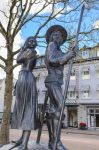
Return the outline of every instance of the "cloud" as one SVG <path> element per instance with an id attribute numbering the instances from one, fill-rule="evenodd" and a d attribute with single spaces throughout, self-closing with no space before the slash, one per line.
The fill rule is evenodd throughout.
<path id="1" fill-rule="evenodd" d="M 36 1 L 36 4 L 33 4 L 33 5 L 30 11 L 30 13 L 32 15 L 40 11 L 41 9 L 42 11 L 39 14 L 49 14 L 52 13 L 53 10 L 53 5 L 51 3 L 49 3 L 50 1 L 46 1 L 46 0 L 40 1 L 38 0 Z M 60 17 L 61 16 L 61 14 L 58 14 L 61 11 L 63 14 L 64 10 L 62 10 L 63 8 L 62 5 L 61 6 L 59 4 L 54 5 L 54 12 L 53 12 L 53 17 L 54 15 L 58 14 L 56 17 Z M 65 9 L 66 11 L 69 11 L 70 10 L 70 7 L 66 7 L 66 9 Z M 43 8 L 44 6 L 47 2 L 48 6 L 44 8 Z M 37 1 L 39 1 L 39 2 L 37 3 Z M 42 10 L 42 8 L 44 9 Z M 66 9 L 67 9 L 67 10 Z M 62 10 L 62 11 L 61 10 Z"/>
<path id="2" fill-rule="evenodd" d="M 18 75 L 21 68 L 21 66 L 19 66 L 15 68 L 14 71 L 14 78 L 17 79 L 18 79 Z"/>
<path id="3" fill-rule="evenodd" d="M 93 23 L 93 27 L 96 29 L 99 29 L 99 20 L 98 20 Z"/>
<path id="4" fill-rule="evenodd" d="M 0 68 L 0 79 L 5 78 L 5 76 L 6 76 L 4 71 Z"/>
<path id="5" fill-rule="evenodd" d="M 0 22 L 3 22 L 3 25 L 5 29 L 6 29 L 8 22 L 8 18 L 7 18 L 9 15 L 9 5 L 7 4 L 11 4 L 9 2 L 11 1 L 8 0 L 0 0 L 0 11 L 1 9 L 0 14 Z M 4 13 L 3 14 L 3 12 L 4 12 Z"/>
<path id="6" fill-rule="evenodd" d="M 46 3 L 46 1 L 44 0 L 45 1 L 40 1 L 38 0 L 38 4 L 36 0 L 36 4 L 35 5 L 34 3 L 30 11 L 30 14 L 34 14 L 38 12 L 39 12 L 43 7 L 41 14 L 48 13 L 52 11 L 52 4 L 50 4 L 46 7 L 44 8 L 43 9 L 44 6 Z"/>
<path id="7" fill-rule="evenodd" d="M 65 9 L 67 13 L 68 12 L 70 11 L 73 10 L 73 7 L 72 7 L 68 5 L 67 5 Z"/>
<path id="8" fill-rule="evenodd" d="M 6 44 L 5 39 L 0 33 L 0 56 L 4 56 L 2 57 L 7 58 L 7 51 L 5 46 Z"/>
<path id="9" fill-rule="evenodd" d="M 14 51 L 18 49 L 23 45 L 24 41 L 22 36 L 22 32 L 20 31 L 19 31 L 14 40 L 14 48 L 13 46 Z"/>
<path id="10" fill-rule="evenodd" d="M 40 51 L 36 48 L 37 55 L 40 55 Z"/>
<path id="11" fill-rule="evenodd" d="M 67 13 L 73 9 L 72 7 L 68 5 L 65 7 L 65 9 L 62 10 L 62 7 L 58 5 L 57 4 L 54 11 L 54 14 L 53 15 L 58 14 L 56 17 L 58 18 L 61 17 L 62 15 L 61 13 L 65 13 L 65 12 Z M 60 13 L 60 12 L 62 12 Z"/>

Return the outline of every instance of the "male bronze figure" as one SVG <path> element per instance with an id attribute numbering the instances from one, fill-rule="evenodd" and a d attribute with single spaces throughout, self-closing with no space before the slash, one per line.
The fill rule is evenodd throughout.
<path id="1" fill-rule="evenodd" d="M 45 63 L 48 71 L 48 75 L 45 80 L 45 86 L 46 86 L 48 90 L 48 94 L 50 98 L 51 107 L 50 108 L 49 113 L 48 122 L 49 126 L 48 131 L 49 129 L 49 134 L 51 134 L 51 136 L 49 136 L 49 145 L 48 143 L 49 149 L 53 150 L 53 147 L 55 143 L 55 141 L 58 123 L 59 118 L 61 109 L 62 109 L 62 102 L 64 101 L 64 97 L 62 93 L 62 89 L 61 87 L 63 83 L 63 72 L 64 66 L 70 59 L 74 58 L 76 54 L 74 50 L 67 52 L 69 53 L 63 53 L 60 48 L 61 45 L 65 42 L 67 37 L 67 33 L 65 29 L 61 26 L 59 25 L 55 25 L 51 27 L 50 27 L 47 32 L 46 35 L 46 40 L 48 44 L 45 55 Z M 60 129 L 60 131 L 58 136 L 57 149 L 55 150 L 66 150 L 66 149 L 63 145 L 60 139 L 61 130 L 61 126 Z"/>
<path id="2" fill-rule="evenodd" d="M 17 58 L 17 63 L 23 64 L 20 72 L 19 73 L 18 79 L 16 85 L 15 93 L 16 95 L 16 99 L 13 113 L 12 124 L 12 128 L 17 129 L 22 129 L 22 134 L 21 138 L 17 141 L 13 141 L 15 144 L 15 146 L 19 146 L 18 149 L 19 150 L 27 150 L 27 145 L 29 138 L 31 130 L 37 129 L 36 128 L 36 117 L 37 113 L 36 106 L 36 97 L 37 93 L 36 86 L 36 81 L 35 77 L 32 72 L 34 67 L 36 63 L 36 51 L 35 49 L 37 45 L 37 42 L 35 37 L 28 37 L 24 45 L 20 51 Z"/>

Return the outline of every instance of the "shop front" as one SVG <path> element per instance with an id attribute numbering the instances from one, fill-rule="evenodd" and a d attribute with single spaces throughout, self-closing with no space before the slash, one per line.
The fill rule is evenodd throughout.
<path id="1" fill-rule="evenodd" d="M 92 107 L 88 107 L 88 128 L 96 128 L 94 129 L 99 128 L 99 106 L 96 106 Z"/>
<path id="2" fill-rule="evenodd" d="M 78 115 L 77 106 L 69 106 L 67 107 L 68 119 L 68 127 L 78 127 Z"/>

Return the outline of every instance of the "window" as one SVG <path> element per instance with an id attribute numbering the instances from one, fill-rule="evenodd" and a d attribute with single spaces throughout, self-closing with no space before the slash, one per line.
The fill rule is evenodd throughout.
<path id="1" fill-rule="evenodd" d="M 76 73 L 74 69 L 71 73 L 70 80 L 76 80 Z"/>
<path id="2" fill-rule="evenodd" d="M 86 70 L 82 72 L 82 79 L 90 79 L 90 74 L 89 70 Z"/>
<path id="3" fill-rule="evenodd" d="M 96 77 L 99 78 L 99 64 L 97 64 L 95 65 Z"/>
<path id="4" fill-rule="evenodd" d="M 82 51 L 82 58 L 85 59 L 89 58 L 89 51 L 88 50 L 86 51 Z"/>
<path id="5" fill-rule="evenodd" d="M 91 97 L 90 86 L 91 85 L 82 85 L 84 86 L 80 87 L 82 95 L 82 98 L 86 99 Z"/>
<path id="6" fill-rule="evenodd" d="M 97 55 L 95 50 L 92 50 L 90 47 L 89 52 L 90 58 L 95 58 L 96 56 Z"/>
<path id="7" fill-rule="evenodd" d="M 91 127 L 95 127 L 95 121 L 94 114 L 90 114 L 90 125 Z"/>
<path id="8" fill-rule="evenodd" d="M 99 70 L 96 70 L 96 75 L 98 79 L 99 77 Z"/>
<path id="9" fill-rule="evenodd" d="M 68 99 L 75 99 L 76 97 L 76 91 L 68 91 Z"/>
<path id="10" fill-rule="evenodd" d="M 99 100 L 99 83 L 96 88 L 96 95 Z"/>
<path id="11" fill-rule="evenodd" d="M 93 108 L 89 109 L 88 113 L 91 114 L 95 114 L 95 113 L 99 114 L 99 108 Z"/>
<path id="12" fill-rule="evenodd" d="M 97 50 L 97 55 L 99 58 L 99 50 Z"/>
<path id="13" fill-rule="evenodd" d="M 96 112 L 98 115 L 99 113 L 99 109 L 97 107 Z"/>
<path id="14" fill-rule="evenodd" d="M 88 90 L 84 90 L 83 93 L 83 98 L 88 99 L 86 98 L 90 98 L 90 91 Z"/>
<path id="15" fill-rule="evenodd" d="M 89 109 L 89 113 L 91 114 L 92 113 L 93 114 L 94 113 L 94 109 Z"/>
<path id="16" fill-rule="evenodd" d="M 99 98 L 99 90 L 97 90 L 97 98 Z"/>

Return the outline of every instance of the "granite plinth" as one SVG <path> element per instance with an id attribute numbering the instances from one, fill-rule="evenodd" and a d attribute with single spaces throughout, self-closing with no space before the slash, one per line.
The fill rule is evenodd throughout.
<path id="1" fill-rule="evenodd" d="M 43 142 L 40 142 L 40 144 L 36 144 L 36 141 L 29 141 L 28 144 L 28 150 L 48 150 L 48 144 Z M 15 145 L 11 143 L 10 144 L 4 145 L 4 146 L 0 148 L 0 150 L 9 150 Z M 14 148 L 12 149 L 14 150 L 18 150 L 18 147 Z"/>

